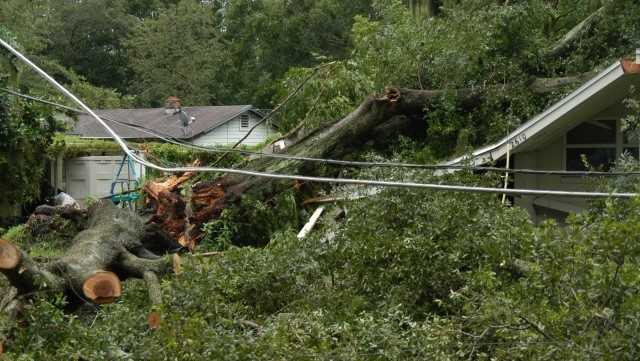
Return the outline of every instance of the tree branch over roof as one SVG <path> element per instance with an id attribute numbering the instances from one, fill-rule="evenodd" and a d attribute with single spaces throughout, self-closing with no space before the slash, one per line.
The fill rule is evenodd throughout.
<path id="1" fill-rule="evenodd" d="M 546 52 L 547 56 L 554 57 L 562 56 L 573 44 L 576 40 L 580 38 L 596 23 L 601 19 L 602 19 L 605 12 L 606 6 L 602 6 L 597 10 L 581 22 L 575 26 L 551 47 Z"/>

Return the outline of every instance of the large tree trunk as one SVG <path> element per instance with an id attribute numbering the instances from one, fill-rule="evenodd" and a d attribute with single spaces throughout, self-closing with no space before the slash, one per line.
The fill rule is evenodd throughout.
<path id="1" fill-rule="evenodd" d="M 161 257 L 154 254 L 144 247 L 142 240 L 148 235 L 143 220 L 132 212 L 118 208 L 110 202 L 105 201 L 93 206 L 89 211 L 87 229 L 77 234 L 71 246 L 62 257 L 46 263 L 35 262 L 16 246 L 4 240 L 0 240 L 0 271 L 9 281 L 11 288 L 0 304 L 0 310 L 8 314 L 10 318 L 14 318 L 21 308 L 24 300 L 37 292 L 46 291 L 62 292 L 67 295 L 71 304 L 90 303 L 101 304 L 114 302 L 121 295 L 122 289 L 121 282 L 129 278 L 144 278 L 148 283 L 153 304 L 158 304 L 158 294 L 157 277 L 172 272 L 178 261 L 177 255 Z M 154 314 L 154 327 L 157 327 L 157 316 Z"/>
<path id="2" fill-rule="evenodd" d="M 191 201 L 185 201 L 180 195 L 180 187 L 191 174 L 178 174 L 170 177 L 164 181 L 147 183 L 144 188 L 148 196 L 148 203 L 155 211 L 155 215 L 151 220 L 177 239 L 181 245 L 193 249 L 201 236 L 201 227 L 203 223 L 217 217 L 227 205 L 237 201 L 242 194 L 250 193 L 262 198 L 278 191 L 275 181 L 262 178 L 231 175 L 225 175 L 213 181 L 196 183 L 191 190 Z M 310 157 L 341 156 L 345 149 L 366 141 L 377 127 L 399 115 L 404 118 L 397 124 L 407 125 L 406 117 L 421 113 L 426 103 L 442 93 L 425 91 L 390 89 L 381 97 L 371 97 L 345 118 L 323 129 L 311 130 L 301 127 L 281 140 L 286 146 L 285 150 L 287 154 Z M 278 173 L 299 173 L 304 163 L 298 161 L 256 156 L 247 160 L 246 168 L 259 171 Z M 273 152 L 273 147 L 267 147 L 263 152 Z"/>
<path id="3" fill-rule="evenodd" d="M 386 89 L 383 95 L 366 99 L 357 109 L 342 119 L 328 126 L 318 129 L 308 129 L 303 125 L 298 127 L 279 141 L 284 147 L 267 146 L 262 152 L 275 152 L 306 157 L 330 157 L 339 158 L 347 151 L 369 140 L 382 138 L 415 124 L 423 124 L 424 112 L 427 106 L 445 95 L 457 96 L 461 103 L 471 106 L 481 100 L 485 91 L 502 90 L 507 93 L 509 87 L 502 86 L 498 88 L 480 89 L 462 89 L 454 91 L 434 90 L 419 90 L 390 87 Z M 180 188 L 193 174 L 173 175 L 163 182 L 151 182 L 144 186 L 155 214 L 150 223 L 155 223 L 173 236 L 183 246 L 193 250 L 202 235 L 202 224 L 219 216 L 225 207 L 236 202 L 245 193 L 264 199 L 278 191 L 276 184 L 283 182 L 264 178 L 235 175 L 224 175 L 213 181 L 196 183 L 191 189 L 191 200 L 186 202 L 180 194 Z M 301 161 L 270 158 L 257 155 L 249 158 L 246 163 L 245 167 L 252 170 L 275 173 L 301 174 L 305 169 L 305 164 Z M 541 94 L 557 90 L 563 87 L 580 83 L 591 77 L 592 72 L 569 77 L 555 78 L 533 78 L 529 85 L 529 90 L 534 93 Z"/>
<path id="4" fill-rule="evenodd" d="M 423 124 L 424 113 L 427 106 L 445 95 L 458 97 L 461 103 L 470 107 L 482 99 L 484 92 L 501 90 L 508 91 L 508 87 L 481 89 L 463 89 L 455 91 L 431 90 L 419 90 L 390 87 L 381 96 L 369 97 L 354 111 L 342 119 L 321 129 L 308 129 L 301 125 L 276 143 L 284 144 L 284 149 L 271 145 L 266 147 L 263 152 L 275 152 L 298 156 L 322 158 L 327 157 L 339 158 L 351 149 L 372 139 L 387 137 L 400 129 L 405 129 L 413 124 Z M 193 250 L 202 235 L 201 228 L 202 224 L 219 216 L 224 208 L 235 202 L 244 194 L 250 194 L 260 199 L 264 199 L 273 195 L 280 188 L 275 185 L 283 182 L 264 178 L 227 174 L 213 181 L 196 183 L 190 190 L 191 200 L 185 200 L 180 194 L 180 188 L 193 174 L 172 175 L 164 182 L 151 182 L 145 185 L 148 201 L 155 213 L 151 222 L 159 225 L 174 237 L 183 246 Z M 256 155 L 248 158 L 245 167 L 252 170 L 275 173 L 302 174 L 306 170 L 304 162 L 271 158 Z M 566 86 L 582 82 L 592 74 L 582 74 L 577 76 L 550 79 L 542 78 L 532 80 L 529 85 L 530 92 L 543 94 Z"/>

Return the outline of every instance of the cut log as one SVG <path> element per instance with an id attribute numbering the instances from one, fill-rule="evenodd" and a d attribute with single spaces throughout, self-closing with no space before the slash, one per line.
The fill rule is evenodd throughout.
<path id="1" fill-rule="evenodd" d="M 0 239 L 0 269 L 4 269 L 7 270 L 15 268 L 19 264 L 21 256 L 19 251 L 17 247 L 5 240 Z"/>
<path id="2" fill-rule="evenodd" d="M 177 275 L 181 273 L 182 269 L 181 260 L 180 256 L 178 254 L 174 254 L 172 257 L 172 267 L 173 273 Z"/>
<path id="3" fill-rule="evenodd" d="M 72 226 L 79 231 L 85 228 L 86 224 L 87 214 L 86 210 L 73 207 L 74 206 L 59 206 L 41 205 L 36 208 L 34 212 L 29 218 L 26 224 L 29 231 L 34 236 L 49 234 L 52 232 L 60 232 L 64 230 L 60 228 L 61 224 L 57 221 L 61 219 L 69 220 Z"/>
<path id="4" fill-rule="evenodd" d="M 157 276 L 154 272 L 146 271 L 143 276 L 148 288 L 149 296 L 152 305 L 150 313 L 148 317 L 148 325 L 151 330 L 159 328 L 161 323 L 161 315 L 159 307 L 162 303 L 161 285 Z"/>
<path id="5" fill-rule="evenodd" d="M 122 288 L 120 280 L 117 275 L 111 272 L 97 272 L 85 280 L 82 288 L 85 297 L 86 297 L 95 304 L 105 304 L 114 302 L 117 298 L 121 296 Z"/>
<path id="6" fill-rule="evenodd" d="M 151 271 L 160 277 L 173 271 L 175 259 L 173 256 L 160 257 L 145 248 L 141 240 L 146 234 L 144 222 L 141 218 L 131 211 L 118 208 L 109 201 L 101 201 L 89 210 L 87 229 L 77 234 L 70 247 L 64 255 L 45 264 L 41 264 L 30 259 L 26 253 L 22 252 L 14 245 L 6 241 L 0 241 L 0 272 L 6 276 L 12 286 L 18 290 L 18 295 L 29 295 L 37 291 L 61 291 L 67 294 L 71 301 L 78 303 L 89 301 L 96 304 L 111 303 L 121 296 L 122 290 L 121 282 L 129 278 L 143 278 L 144 272 Z"/>
<path id="7" fill-rule="evenodd" d="M 0 302 L 0 311 L 6 315 L 6 319 L 9 327 L 5 328 L 4 330 L 6 334 L 0 334 L 0 357 L 5 351 L 5 345 L 8 338 L 8 335 L 16 324 L 16 320 L 18 316 L 22 309 L 22 302 L 17 298 L 18 292 L 16 288 L 11 287 Z"/>
<path id="8" fill-rule="evenodd" d="M 70 247 L 61 257 L 42 264 L 33 261 L 28 255 L 13 244 L 0 240 L 0 271 L 8 280 L 12 287 L 1 302 L 0 312 L 6 313 L 11 320 L 18 316 L 24 300 L 41 291 L 50 292 L 64 292 L 71 306 L 89 302 L 98 305 L 112 303 L 122 295 L 122 283 L 129 278 L 144 278 L 149 288 L 153 312 L 158 312 L 161 301 L 159 278 L 175 270 L 179 271 L 179 259 L 177 255 L 158 256 L 144 247 L 142 239 L 149 234 L 142 218 L 129 210 L 117 208 L 111 201 L 101 201 L 88 210 L 87 228 L 75 236 Z M 150 316 L 150 326 L 157 327 L 159 323 L 159 314 Z M 0 334 L 0 343 L 5 339 Z"/>
<path id="9" fill-rule="evenodd" d="M 151 311 L 148 317 L 148 325 L 149 329 L 154 330 L 159 328 L 162 321 L 160 313 L 156 311 Z"/>

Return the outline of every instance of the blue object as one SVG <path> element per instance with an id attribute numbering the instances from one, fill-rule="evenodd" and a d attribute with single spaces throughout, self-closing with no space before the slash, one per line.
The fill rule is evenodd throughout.
<path id="1" fill-rule="evenodd" d="M 142 197 L 138 191 L 139 185 L 139 176 L 136 171 L 135 164 L 129 156 L 125 154 L 121 162 L 117 173 L 111 185 L 111 199 L 114 203 L 131 209 L 135 209 L 136 202 Z M 127 177 L 125 178 L 121 175 L 126 163 L 127 169 Z"/>

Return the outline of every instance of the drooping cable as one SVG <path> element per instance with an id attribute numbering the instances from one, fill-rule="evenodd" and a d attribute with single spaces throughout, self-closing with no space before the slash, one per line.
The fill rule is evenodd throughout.
<path id="1" fill-rule="evenodd" d="M 325 183 L 388 187 L 426 189 L 446 191 L 485 193 L 498 194 L 507 193 L 513 195 L 557 196 L 564 197 L 595 198 L 631 198 L 639 195 L 635 193 L 574 192 L 564 191 L 521 189 L 508 189 L 452 185 L 421 183 L 408 182 L 380 181 L 361 179 L 319 177 L 271 173 L 237 169 L 206 167 L 163 167 L 141 158 L 130 149 L 122 138 L 102 119 L 91 109 L 73 94 L 25 56 L 0 38 L 0 44 L 22 61 L 78 105 L 87 113 L 102 125 L 113 139 L 132 160 L 144 166 L 161 171 L 172 173 L 195 172 L 215 172 L 267 178 L 271 179 L 292 180 Z"/>
<path id="2" fill-rule="evenodd" d="M 171 136 L 139 125 L 129 123 L 106 116 L 99 116 L 103 119 L 117 124 L 121 126 L 136 130 L 172 144 L 185 147 L 204 152 L 219 153 L 233 152 L 241 154 L 280 159 L 322 163 L 326 164 L 357 167 L 374 167 L 407 168 L 431 170 L 466 170 L 482 172 L 492 172 L 516 174 L 571 176 L 585 177 L 590 176 L 601 177 L 624 176 L 636 176 L 640 175 L 639 171 L 617 172 L 591 171 L 572 171 L 552 170 L 505 168 L 486 166 L 449 165 L 433 164 L 420 164 L 389 162 L 347 161 L 343 160 L 307 157 L 273 153 L 268 153 L 243 149 L 233 149 L 202 146 L 182 141 Z M 89 114 L 84 111 L 40 98 L 24 94 L 5 88 L 0 88 L 0 90 L 9 94 L 56 107 L 79 114 Z"/>
<path id="3" fill-rule="evenodd" d="M 311 79 L 317 75 L 322 68 L 335 64 L 335 62 L 331 62 L 329 63 L 320 65 L 315 67 L 310 75 L 309 75 L 295 88 L 293 92 L 289 93 L 283 101 L 281 102 L 265 116 L 252 127 L 230 148 L 235 150 L 243 141 L 247 139 L 252 132 L 269 119 L 291 100 L 294 96 L 298 94 Z M 230 152 L 226 152 L 216 160 L 212 165 L 215 166 L 225 159 L 225 158 Z"/>
<path id="4" fill-rule="evenodd" d="M 129 123 L 109 117 L 103 116 L 99 116 L 103 119 L 153 136 L 166 142 L 200 151 L 218 153 L 233 152 L 250 155 L 291 160 L 317 162 L 329 164 L 359 167 L 382 167 L 405 168 L 413 168 L 435 170 L 445 170 L 449 169 L 460 170 L 504 172 L 519 174 L 552 175 L 575 176 L 625 176 L 640 175 L 640 172 L 633 171 L 628 172 L 581 171 L 540 170 L 528 169 L 507 169 L 498 167 L 480 166 L 421 164 L 402 163 L 392 162 L 378 162 L 350 161 L 321 158 L 305 157 L 272 153 L 268 153 L 239 149 L 233 149 L 209 147 L 197 145 L 192 143 L 181 141 L 170 136 L 142 126 Z M 81 110 L 35 97 L 20 93 L 4 88 L 0 88 L 0 90 L 16 96 L 50 105 L 80 114 L 88 114 Z"/>

